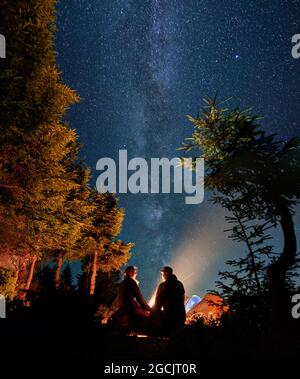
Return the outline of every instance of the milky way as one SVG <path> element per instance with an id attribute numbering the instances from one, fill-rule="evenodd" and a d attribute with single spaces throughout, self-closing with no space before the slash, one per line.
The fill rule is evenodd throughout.
<path id="1" fill-rule="evenodd" d="M 117 158 L 119 149 L 127 149 L 129 157 L 174 157 L 178 155 L 177 149 L 185 137 L 191 135 L 191 127 L 186 120 L 186 114 L 196 114 L 205 95 L 214 95 L 217 91 L 221 99 L 232 97 L 231 106 L 253 107 L 255 112 L 265 117 L 263 123 L 267 132 L 277 132 L 283 140 L 300 133 L 300 61 L 291 57 L 291 36 L 300 32 L 300 12 L 298 1 L 259 1 L 243 2 L 215 0 L 206 1 L 178 0 L 161 1 L 95 0 L 61 0 L 58 6 L 58 28 L 56 41 L 59 65 L 65 82 L 78 91 L 83 100 L 69 111 L 67 118 L 72 128 L 76 128 L 84 145 L 82 154 L 96 177 L 95 166 L 97 160 L 102 157 Z M 209 203 L 207 194 L 205 202 L 197 206 L 186 206 L 182 195 L 127 195 L 120 195 L 120 202 L 126 213 L 122 236 L 127 241 L 136 242 L 131 263 L 138 265 L 141 285 L 146 294 L 150 294 L 157 279 L 157 273 L 162 265 L 174 263 L 179 272 L 180 266 L 178 256 L 202 266 L 193 275 L 192 284 L 186 283 L 189 290 L 202 293 L 209 288 L 213 288 L 219 270 L 224 268 L 224 262 L 233 255 L 244 252 L 243 247 L 232 244 L 222 232 L 224 228 L 223 213 Z M 276 249 L 280 249 L 280 235 L 275 238 Z"/>

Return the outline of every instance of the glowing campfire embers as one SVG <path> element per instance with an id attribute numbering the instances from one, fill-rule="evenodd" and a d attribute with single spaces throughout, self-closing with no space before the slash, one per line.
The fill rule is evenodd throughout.
<path id="1" fill-rule="evenodd" d="M 134 332 L 132 332 L 126 335 L 129 337 L 144 338 L 149 338 L 149 335 L 143 334 L 138 334 Z"/>

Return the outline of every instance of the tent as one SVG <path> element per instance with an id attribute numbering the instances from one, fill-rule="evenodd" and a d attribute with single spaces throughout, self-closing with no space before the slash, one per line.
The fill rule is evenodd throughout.
<path id="1" fill-rule="evenodd" d="M 220 318 L 224 312 L 228 312 L 229 309 L 227 305 L 225 305 L 224 301 L 219 295 L 209 293 L 205 295 L 201 301 L 188 310 L 187 315 L 187 323 L 191 323 L 199 319 L 203 319 L 204 323 L 217 322 Z"/>
<path id="2" fill-rule="evenodd" d="M 201 302 L 201 298 L 200 297 L 196 295 L 192 295 L 191 297 L 186 300 L 185 307 L 186 313 L 187 313 L 194 307 Z"/>

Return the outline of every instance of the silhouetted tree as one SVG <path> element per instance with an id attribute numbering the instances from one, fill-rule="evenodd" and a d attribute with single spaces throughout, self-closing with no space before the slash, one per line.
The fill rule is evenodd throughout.
<path id="1" fill-rule="evenodd" d="M 55 288 L 54 283 L 54 268 L 48 265 L 40 265 L 38 268 L 35 276 L 37 281 L 37 286 L 36 290 L 40 292 L 47 293 L 53 292 Z"/>
<path id="2" fill-rule="evenodd" d="M 71 268 L 69 264 L 67 264 L 62 273 L 61 278 L 60 285 L 62 289 L 62 290 L 67 291 L 73 290 L 74 289 L 73 285 L 72 274 Z"/>
<path id="3" fill-rule="evenodd" d="M 280 223 L 284 237 L 284 246 L 280 255 L 272 261 L 268 268 L 268 281 L 274 320 L 277 324 L 284 324 L 283 320 L 288 320 L 290 304 L 286 283 L 287 274 L 296 262 L 296 238 L 293 220 L 293 209 L 300 196 L 300 151 L 298 139 L 294 138 L 285 143 L 275 140 L 275 135 L 266 135 L 258 123 L 258 117 L 249 115 L 249 111 L 243 112 L 237 109 L 233 111 L 228 111 L 217 106 L 215 99 L 208 98 L 203 113 L 195 118 L 188 116 L 194 125 L 194 131 L 188 142 L 183 144 L 182 150 L 191 151 L 194 147 L 201 150 L 200 156 L 205 159 L 206 169 L 205 186 L 212 191 L 221 193 L 226 196 L 233 193 L 247 211 L 247 215 L 254 219 L 272 220 L 275 224 Z"/>
<path id="4" fill-rule="evenodd" d="M 221 295 L 226 301 L 232 311 L 240 316 L 245 315 L 246 321 L 251 320 L 252 324 L 260 325 L 267 322 L 268 310 L 268 303 L 266 293 L 266 275 L 268 265 L 273 256 L 273 247 L 268 242 L 272 239 L 268 232 L 275 226 L 272 220 L 261 221 L 260 223 L 247 214 L 238 198 L 236 201 L 234 194 L 225 196 L 215 196 L 214 201 L 220 204 L 230 212 L 230 215 L 225 218 L 231 228 L 224 231 L 229 232 L 229 236 L 232 240 L 243 244 L 246 249 L 246 254 L 239 258 L 230 260 L 226 262 L 230 267 L 230 270 L 219 272 L 220 280 L 216 282 L 217 287 L 221 290 Z"/>

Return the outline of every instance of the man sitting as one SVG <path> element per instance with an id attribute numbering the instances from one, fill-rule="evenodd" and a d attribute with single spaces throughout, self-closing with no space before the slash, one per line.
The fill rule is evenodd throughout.
<path id="1" fill-rule="evenodd" d="M 183 327 L 186 317 L 184 301 L 184 296 L 185 292 L 183 284 L 181 283 L 173 273 L 173 268 L 166 266 L 162 268 L 161 273 L 163 281 L 159 286 L 156 293 L 155 303 L 152 309 L 152 314 L 157 327 L 162 334 L 169 334 Z"/>

